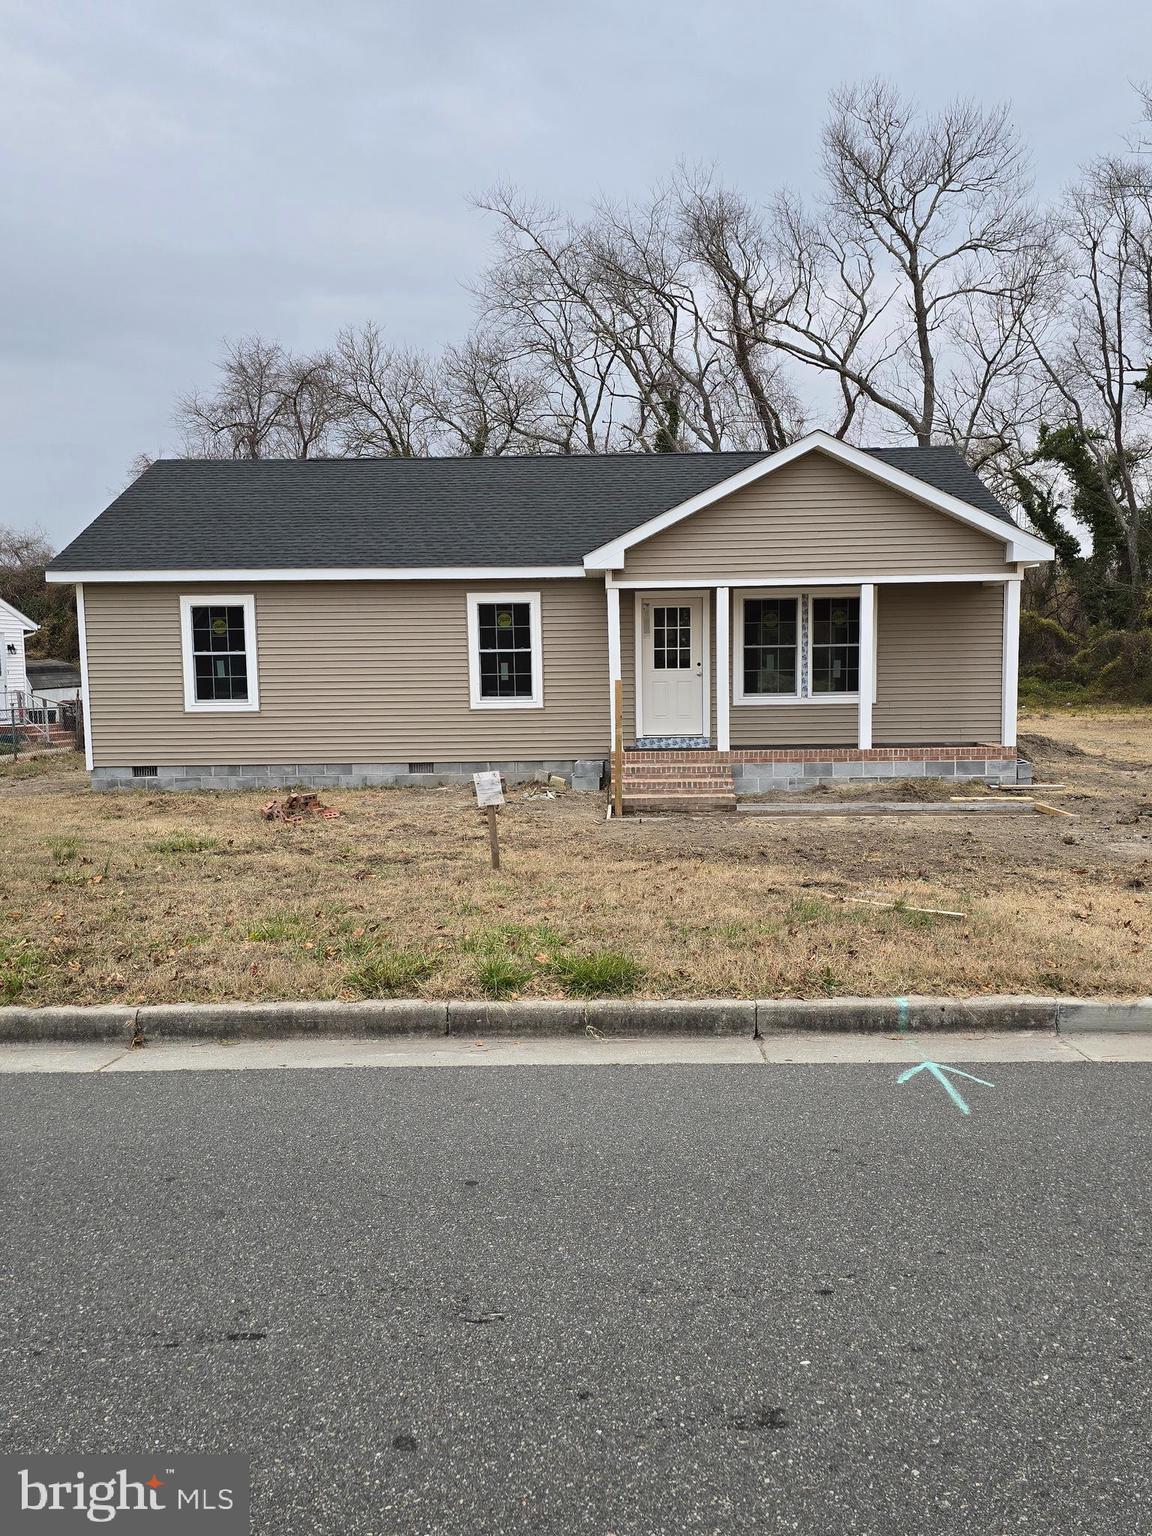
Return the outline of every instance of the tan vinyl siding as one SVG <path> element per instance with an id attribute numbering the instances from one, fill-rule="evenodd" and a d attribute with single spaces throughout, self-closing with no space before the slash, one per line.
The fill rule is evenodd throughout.
<path id="1" fill-rule="evenodd" d="M 875 745 L 1000 742 L 1001 730 L 1004 583 L 987 586 L 976 584 L 884 587 L 877 590 L 877 697 L 872 716 Z"/>
<path id="2" fill-rule="evenodd" d="M 1003 572 L 1006 547 L 1001 541 L 946 516 L 817 451 L 742 489 L 628 551 L 622 579 L 704 581 L 766 580 L 790 577 L 859 577 L 918 572 L 981 574 Z"/>
<path id="3" fill-rule="evenodd" d="M 733 749 L 754 746 L 821 745 L 855 745 L 857 738 L 858 711 L 855 703 L 797 701 L 796 703 L 763 705 L 733 704 L 731 712 L 731 745 Z"/>
<path id="4" fill-rule="evenodd" d="M 241 584 L 88 584 L 85 589 L 93 753 L 96 766 L 245 764 L 502 760 L 604 756 L 609 746 L 606 598 L 599 580 L 570 579 L 532 582 L 337 582 Z M 252 713 L 184 712 L 179 600 L 182 593 L 255 593 L 260 709 Z M 467 592 L 541 592 L 544 708 L 504 710 L 469 708 Z"/>

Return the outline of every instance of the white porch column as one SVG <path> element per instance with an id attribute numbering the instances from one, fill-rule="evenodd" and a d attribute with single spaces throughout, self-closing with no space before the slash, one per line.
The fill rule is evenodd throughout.
<path id="1" fill-rule="evenodd" d="M 621 659 L 620 592 L 617 587 L 606 585 L 608 628 L 608 655 L 610 702 L 610 743 L 613 747 L 616 739 L 616 722 L 615 682 L 622 677 Z"/>
<path id="2" fill-rule="evenodd" d="M 722 752 L 730 751 L 730 712 L 731 690 L 730 672 L 731 652 L 730 611 L 730 587 L 720 586 L 715 592 L 716 636 L 716 705 L 717 749 Z"/>
<path id="3" fill-rule="evenodd" d="M 1018 663 L 1021 598 L 1021 579 L 1015 578 L 1004 582 L 1002 664 L 1002 710 L 1001 743 L 1006 746 L 1015 746 L 1017 741 Z"/>
<path id="4" fill-rule="evenodd" d="M 872 724 L 875 660 L 875 584 L 868 583 L 860 585 L 859 622 L 858 684 L 858 746 L 862 751 L 872 747 Z"/>

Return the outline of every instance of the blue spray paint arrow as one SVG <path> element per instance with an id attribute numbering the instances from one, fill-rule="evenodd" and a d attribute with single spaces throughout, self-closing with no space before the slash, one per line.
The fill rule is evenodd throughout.
<path id="1" fill-rule="evenodd" d="M 938 1064 L 932 1061 L 925 1061 L 920 1064 L 905 1071 L 898 1079 L 898 1084 L 903 1084 L 919 1072 L 927 1070 L 940 1082 L 956 1105 L 965 1116 L 970 1114 L 970 1107 L 945 1074 L 951 1073 L 986 1086 L 994 1086 L 993 1084 L 972 1074 L 955 1067 Z"/>

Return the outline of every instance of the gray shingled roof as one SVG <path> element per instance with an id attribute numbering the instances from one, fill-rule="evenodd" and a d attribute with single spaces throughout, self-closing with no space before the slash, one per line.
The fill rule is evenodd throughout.
<path id="1" fill-rule="evenodd" d="M 26 662 L 26 673 L 32 689 L 80 687 L 81 683 L 81 674 L 77 664 L 57 659 L 40 659 L 28 658 Z"/>
<path id="2" fill-rule="evenodd" d="M 760 460 L 763 453 L 707 454 L 231 461 L 161 459 L 153 464 L 52 561 L 52 571 L 473 567 L 580 565 L 583 555 Z M 1010 522 L 1008 515 L 953 449 L 867 449 L 894 466 Z"/>

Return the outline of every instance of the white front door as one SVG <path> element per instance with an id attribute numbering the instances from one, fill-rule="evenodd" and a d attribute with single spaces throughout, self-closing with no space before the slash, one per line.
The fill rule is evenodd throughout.
<path id="1" fill-rule="evenodd" d="M 674 593 L 641 596 L 641 612 L 642 732 L 644 736 L 703 736 L 707 733 L 704 715 L 704 599 L 700 596 L 686 596 Z"/>

